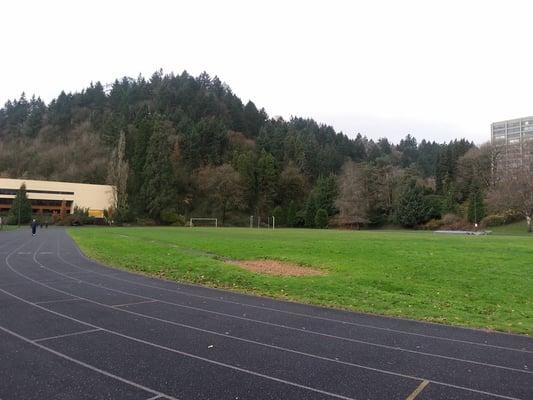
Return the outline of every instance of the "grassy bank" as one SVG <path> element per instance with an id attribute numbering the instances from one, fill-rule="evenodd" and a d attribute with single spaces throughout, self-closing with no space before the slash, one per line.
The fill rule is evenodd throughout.
<path id="1" fill-rule="evenodd" d="M 438 322 L 521 333 L 533 333 L 533 241 L 531 236 L 495 236 L 480 237 L 446 236 L 423 232 L 412 232 L 300 230 L 281 229 L 274 231 L 252 229 L 174 228 L 81 228 L 68 231 L 89 256 L 108 264 L 174 280 L 192 282 L 310 303 Z M 251 260 L 256 259 L 275 259 L 319 268 L 328 273 L 323 276 L 282 277 L 254 273 L 225 263 L 223 259 Z"/>
<path id="2" fill-rule="evenodd" d="M 527 232 L 527 222 L 523 221 L 513 223 L 501 226 L 488 228 L 488 230 L 491 230 L 493 234 L 500 235 L 509 235 L 528 236 L 533 238 L 533 233 Z"/>

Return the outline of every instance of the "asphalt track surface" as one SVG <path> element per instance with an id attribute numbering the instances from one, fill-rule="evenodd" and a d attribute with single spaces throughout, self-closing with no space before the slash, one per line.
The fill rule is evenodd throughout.
<path id="1" fill-rule="evenodd" d="M 533 399 L 533 341 L 531 337 L 494 333 L 335 310 L 279 301 L 155 279 L 103 266 L 85 257 L 63 229 L 41 229 L 34 238 L 27 229 L 0 233 L 0 400 L 85 399 L 214 399 L 360 399 L 401 400 Z"/>

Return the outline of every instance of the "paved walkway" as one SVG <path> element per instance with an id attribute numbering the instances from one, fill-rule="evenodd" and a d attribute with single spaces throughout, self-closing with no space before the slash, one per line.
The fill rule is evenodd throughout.
<path id="1" fill-rule="evenodd" d="M 84 257 L 63 229 L 48 228 L 33 238 L 28 230 L 0 232 L 0 400 L 87 399 L 211 399 L 215 400 L 236 399 L 358 399 L 401 400 L 533 399 L 533 339 L 525 336 L 510 335 L 347 312 L 285 302 L 153 279 L 100 265 Z"/>

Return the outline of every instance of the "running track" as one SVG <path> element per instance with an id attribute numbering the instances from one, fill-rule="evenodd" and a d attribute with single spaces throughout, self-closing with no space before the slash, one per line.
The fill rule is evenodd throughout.
<path id="1" fill-rule="evenodd" d="M 0 233 L 0 400 L 64 399 L 182 399 L 252 399 L 360 399 L 401 400 L 533 399 L 533 341 L 531 337 L 494 333 L 328 309 L 278 301 L 154 279 L 103 266 L 84 257 L 64 230 L 49 228 L 32 237 L 27 229 Z"/>

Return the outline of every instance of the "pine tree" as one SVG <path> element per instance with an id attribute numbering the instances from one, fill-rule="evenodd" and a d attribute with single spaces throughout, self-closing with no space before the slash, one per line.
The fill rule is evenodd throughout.
<path id="1" fill-rule="evenodd" d="M 143 172 L 144 183 L 143 188 L 143 194 L 145 209 L 150 217 L 159 222 L 161 221 L 161 212 L 172 206 L 174 202 L 173 177 L 170 160 L 171 150 L 168 140 L 168 136 L 163 121 L 159 118 L 155 118 L 153 131 L 147 151 L 146 160 Z"/>
<path id="2" fill-rule="evenodd" d="M 259 198 L 258 201 L 258 208 L 259 214 L 268 215 L 274 203 L 276 197 L 279 180 L 279 174 L 276 161 L 272 154 L 263 151 L 257 163 L 257 178 Z"/>
<path id="3" fill-rule="evenodd" d="M 290 227 L 295 227 L 296 225 L 297 212 L 296 205 L 294 201 L 291 201 L 288 208 L 287 213 L 287 226 Z"/>
<path id="4" fill-rule="evenodd" d="M 323 229 L 327 227 L 328 223 L 328 215 L 326 210 L 322 209 L 318 209 L 315 215 L 314 222 L 315 220 L 315 226 L 320 229 Z"/>
<path id="5" fill-rule="evenodd" d="M 311 194 L 308 199 L 305 205 L 304 223 L 306 228 L 314 228 L 315 226 L 315 218 L 317 209 L 315 197 Z"/>
<path id="6" fill-rule="evenodd" d="M 405 227 L 413 227 L 427 220 L 428 208 L 424 196 L 423 189 L 417 185 L 415 180 L 411 179 L 402 189 L 398 202 L 396 212 L 396 219 L 399 224 Z"/>
<path id="7" fill-rule="evenodd" d="M 31 221 L 32 215 L 32 207 L 30 202 L 27 196 L 25 184 L 22 184 L 13 201 L 12 206 L 10 210 L 9 217 L 9 222 L 13 224 L 25 224 Z"/>
<path id="8" fill-rule="evenodd" d="M 325 209 L 329 217 L 337 213 L 337 209 L 335 205 L 335 201 L 338 195 L 338 187 L 335 176 L 331 175 L 327 177 L 320 176 L 316 184 L 314 192 L 315 196 L 315 200 L 317 209 Z"/>

